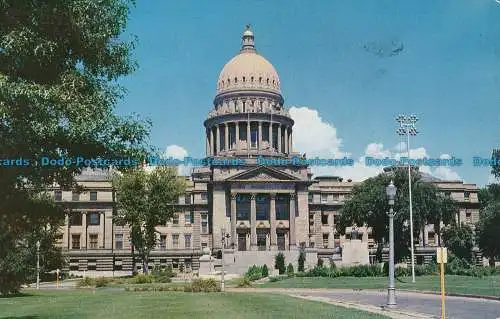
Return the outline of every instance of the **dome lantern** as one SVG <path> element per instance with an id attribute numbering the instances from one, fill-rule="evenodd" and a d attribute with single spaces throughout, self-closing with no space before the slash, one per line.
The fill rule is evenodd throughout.
<path id="1" fill-rule="evenodd" d="M 247 51 L 248 52 L 255 52 L 254 39 L 254 35 L 252 31 L 251 32 L 251 27 L 249 23 L 247 26 L 246 24 L 246 29 L 243 34 L 242 39 L 242 47 L 240 51 L 241 52 Z"/>

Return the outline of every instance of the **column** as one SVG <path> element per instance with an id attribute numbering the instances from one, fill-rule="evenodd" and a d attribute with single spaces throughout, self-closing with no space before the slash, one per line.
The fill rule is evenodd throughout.
<path id="1" fill-rule="evenodd" d="M 328 243 L 328 248 L 334 248 L 334 214 L 332 213 L 331 212 L 328 216 L 328 226 L 329 230 Z"/>
<path id="2" fill-rule="evenodd" d="M 289 127 L 285 126 L 285 135 L 284 133 L 285 141 L 285 153 L 289 154 L 289 149 L 288 132 L 288 128 Z"/>
<path id="3" fill-rule="evenodd" d="M 274 148 L 273 143 L 273 125 L 271 121 L 269 124 L 269 144 L 271 149 L 273 149 Z"/>
<path id="4" fill-rule="evenodd" d="M 250 121 L 247 121 L 247 150 L 250 150 L 251 142 L 251 138 L 250 133 L 251 135 L 250 128 Z"/>
<path id="5" fill-rule="evenodd" d="M 106 234 L 105 223 L 105 212 L 103 212 L 99 214 L 100 218 L 99 232 L 98 237 L 98 248 L 105 248 L 105 238 L 104 238 Z"/>
<path id="6" fill-rule="evenodd" d="M 82 232 L 83 242 L 81 239 L 81 248 L 85 247 L 86 250 L 87 248 L 87 214 L 83 212 L 82 213 Z"/>
<path id="7" fill-rule="evenodd" d="M 214 155 L 219 155 L 220 151 L 221 151 L 220 138 L 220 126 L 218 125 L 216 125 L 216 154 Z"/>
<path id="8" fill-rule="evenodd" d="M 239 150 L 239 123 L 237 120 L 235 123 L 235 134 L 236 146 L 236 150 Z"/>
<path id="9" fill-rule="evenodd" d="M 257 244 L 256 223 L 256 200 L 255 198 L 256 194 L 252 192 L 251 197 L 251 223 L 250 221 L 251 233 L 250 240 L 251 246 L 251 250 L 257 250 Z"/>
<path id="10" fill-rule="evenodd" d="M 208 130 L 206 130 L 206 156 L 210 156 L 210 143 L 209 134 Z"/>
<path id="11" fill-rule="evenodd" d="M 227 152 L 229 149 L 229 127 L 227 123 L 224 123 L 225 135 L 225 149 L 223 149 Z"/>
<path id="12" fill-rule="evenodd" d="M 209 156 L 214 156 L 214 137 L 213 130 L 214 129 L 210 128 L 210 151 Z"/>
<path id="13" fill-rule="evenodd" d="M 424 228 L 424 247 L 428 246 L 429 242 L 429 227 L 427 224 Z"/>
<path id="14" fill-rule="evenodd" d="M 277 143 L 278 142 L 277 146 L 278 152 L 282 153 L 281 152 L 282 148 L 281 147 L 281 124 L 278 124 L 278 139 Z"/>
<path id="15" fill-rule="evenodd" d="M 270 197 L 270 227 L 271 225 L 270 232 L 271 232 L 270 237 L 270 249 L 273 250 L 277 250 L 277 243 L 276 222 L 276 217 L 275 200 L 276 194 L 271 192 Z"/>
<path id="16" fill-rule="evenodd" d="M 296 213 L 295 198 L 295 194 L 293 193 L 294 194 L 290 194 L 290 203 L 289 224 L 289 234 L 290 232 L 289 240 L 289 244 L 290 250 L 294 249 L 296 248 L 295 229 L 295 217 Z"/>
<path id="17" fill-rule="evenodd" d="M 294 131 L 290 130 L 290 134 L 289 141 L 290 145 L 289 146 L 289 152 L 292 153 L 293 151 L 293 132 Z"/>
<path id="18" fill-rule="evenodd" d="M 236 222 L 236 198 L 237 194 L 235 193 L 231 193 L 231 236 L 232 248 L 237 249 L 237 241 Z"/>
<path id="19" fill-rule="evenodd" d="M 258 124 L 258 149 L 261 150 L 262 148 L 262 121 L 259 121 Z"/>

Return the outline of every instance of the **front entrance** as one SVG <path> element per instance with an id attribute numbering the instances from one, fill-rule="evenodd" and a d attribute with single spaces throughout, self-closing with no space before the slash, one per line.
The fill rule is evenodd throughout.
<path id="1" fill-rule="evenodd" d="M 258 249 L 259 251 L 263 251 L 267 250 L 267 236 L 265 232 L 257 232 L 257 243 Z"/>
<path id="2" fill-rule="evenodd" d="M 238 233 L 238 251 L 246 251 L 247 244 L 246 243 L 246 237 L 247 237 L 246 233 Z"/>
<path id="3" fill-rule="evenodd" d="M 285 250 L 285 234 L 283 233 L 277 233 L 277 246 L 278 250 Z"/>

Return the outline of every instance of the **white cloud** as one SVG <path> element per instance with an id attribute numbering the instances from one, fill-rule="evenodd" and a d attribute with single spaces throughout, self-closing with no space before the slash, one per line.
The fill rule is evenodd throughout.
<path id="1" fill-rule="evenodd" d="M 187 150 L 182 147 L 178 145 L 173 144 L 166 147 L 166 150 L 164 154 L 165 157 L 171 157 L 177 159 L 182 159 L 188 155 L 188 154 Z"/>

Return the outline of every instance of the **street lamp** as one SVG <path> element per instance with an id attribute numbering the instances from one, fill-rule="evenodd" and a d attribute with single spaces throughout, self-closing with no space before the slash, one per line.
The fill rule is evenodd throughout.
<path id="1" fill-rule="evenodd" d="M 225 291 L 225 287 L 224 274 L 225 273 L 224 266 L 224 252 L 226 240 L 230 238 L 230 234 L 226 234 L 226 232 L 224 228 L 222 228 L 221 231 L 222 236 L 222 240 L 221 259 L 222 257 L 221 264 L 221 291 L 223 292 Z"/>
<path id="2" fill-rule="evenodd" d="M 410 154 L 409 149 L 410 151 L 409 141 L 410 143 L 410 135 L 415 136 L 418 132 L 416 129 L 416 123 L 419 119 L 414 115 L 407 116 L 403 115 L 397 115 L 396 120 L 400 126 L 397 130 L 397 132 L 400 136 L 407 135 L 407 144 L 406 142 L 408 157 L 408 179 L 409 199 L 410 221 L 410 229 L 411 251 L 411 258 L 412 278 L 412 282 L 415 283 L 414 251 L 413 225 L 412 203 L 411 184 L 411 173 Z"/>
<path id="3" fill-rule="evenodd" d="M 392 179 L 390 183 L 386 188 L 386 194 L 389 200 L 389 206 L 390 206 L 388 215 L 389 217 L 389 281 L 387 301 L 387 307 L 392 308 L 396 307 L 395 287 L 394 280 L 395 275 L 394 256 L 394 210 L 393 212 L 394 200 L 397 189 L 394 185 Z"/>

